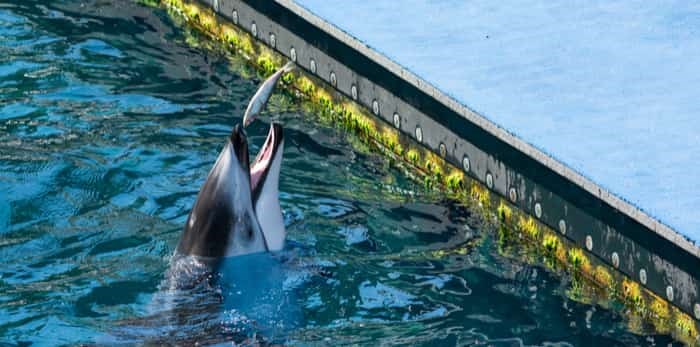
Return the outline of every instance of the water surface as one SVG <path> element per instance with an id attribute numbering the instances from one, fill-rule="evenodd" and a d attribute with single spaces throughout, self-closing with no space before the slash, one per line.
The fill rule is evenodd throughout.
<path id="1" fill-rule="evenodd" d="M 669 337 L 632 333 L 627 327 L 631 324 L 616 313 L 567 298 L 568 280 L 557 278 L 540 266 L 523 264 L 500 254 L 492 233 L 468 211 L 424 190 L 379 156 L 367 152 L 343 131 L 308 121 L 314 116 L 282 94 L 274 96 L 267 114 L 247 130 L 253 154 L 262 145 L 270 120 L 284 123 L 286 140 L 281 187 L 281 201 L 289 234 L 286 251 L 259 263 L 266 275 L 236 272 L 221 275 L 230 280 L 223 288 L 224 295 L 235 295 L 240 286 L 253 285 L 265 306 L 235 299 L 223 305 L 193 298 L 191 315 L 182 310 L 177 330 L 161 326 L 152 309 L 190 207 L 211 165 L 260 80 L 236 59 L 197 44 L 198 40 L 171 20 L 166 13 L 126 1 L 11 1 L 0 5 L 0 342 L 43 345 L 148 341 L 159 343 L 187 343 L 202 339 L 209 343 L 244 339 L 260 332 L 258 339 L 295 345 L 382 344 L 429 345 L 666 345 Z M 256 322 L 244 319 L 241 311 L 263 309 Z M 269 323 L 293 323 L 276 330 L 264 327 Z"/>

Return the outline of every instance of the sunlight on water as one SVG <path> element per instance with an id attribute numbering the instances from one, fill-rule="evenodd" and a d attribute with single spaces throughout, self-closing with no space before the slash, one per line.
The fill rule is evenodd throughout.
<path id="1" fill-rule="evenodd" d="M 260 254 L 229 260 L 218 274 L 201 272 L 197 264 L 187 263 L 189 275 L 175 285 L 167 273 L 170 259 L 197 192 L 233 125 L 238 122 L 259 80 L 244 79 L 230 65 L 230 59 L 206 48 L 193 49 L 188 35 L 161 11 L 126 1 L 74 2 L 16 1 L 0 5 L 0 323 L 0 341 L 15 344 L 33 342 L 39 345 L 134 342 L 181 343 L 255 340 L 299 344 L 483 344 L 509 346 L 525 344 L 578 345 L 651 345 L 668 343 L 665 336 L 640 336 L 627 331 L 627 322 L 617 314 L 566 298 L 566 283 L 539 267 L 522 264 L 499 255 L 491 232 L 484 230 L 466 210 L 427 193 L 378 156 L 352 148 L 345 132 L 308 122 L 309 116 L 286 96 L 275 95 L 269 112 L 248 129 L 251 151 L 256 153 L 265 138 L 271 118 L 284 124 L 286 136 L 280 198 L 290 238 L 285 250 L 277 254 Z M 468 246 L 467 254 L 435 256 L 433 251 Z M 216 275 L 221 285 L 213 289 L 196 278 Z"/>

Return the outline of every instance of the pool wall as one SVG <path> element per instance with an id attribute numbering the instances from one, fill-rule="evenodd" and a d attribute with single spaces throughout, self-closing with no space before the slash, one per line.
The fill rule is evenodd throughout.
<path id="1" fill-rule="evenodd" d="M 502 239 L 530 245 L 542 257 L 570 273 L 577 274 L 610 295 L 623 301 L 632 314 L 651 320 L 660 331 L 671 332 L 685 342 L 696 341 L 700 307 L 699 303 L 700 253 L 695 245 L 624 201 L 616 197 L 457 102 L 390 60 L 290 1 L 269 2 L 214 0 L 200 2 L 175 0 L 161 2 L 184 16 L 190 23 L 244 56 L 263 73 L 271 73 L 287 59 L 295 61 L 302 73 L 285 76 L 285 84 L 318 105 L 322 118 L 348 128 L 386 154 L 410 165 L 425 181 L 426 185 L 439 187 L 455 198 L 479 205 L 487 219 L 493 219 L 500 225 L 499 232 Z"/>

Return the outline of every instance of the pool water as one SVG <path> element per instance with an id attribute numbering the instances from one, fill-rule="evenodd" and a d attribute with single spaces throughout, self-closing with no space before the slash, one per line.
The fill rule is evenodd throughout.
<path id="1" fill-rule="evenodd" d="M 569 298 L 569 279 L 555 276 L 540 265 L 528 265 L 501 254 L 492 230 L 466 209 L 441 198 L 410 179 L 383 158 L 367 151 L 344 131 L 312 122 L 313 114 L 282 93 L 274 96 L 265 115 L 248 129 L 252 156 L 263 143 L 271 120 L 284 124 L 286 136 L 281 184 L 281 202 L 289 236 L 284 252 L 234 260 L 250 271 L 221 272 L 223 303 L 193 294 L 175 308 L 153 309 L 165 302 L 162 287 L 174 249 L 198 190 L 234 124 L 241 121 L 241 116 L 260 79 L 239 60 L 212 49 L 160 10 L 127 1 L 13 1 L 0 3 L 0 343 L 48 345 L 87 343 L 105 344 L 142 342 L 190 344 L 197 340 L 209 344 L 258 341 L 296 345 L 390 344 L 411 345 L 667 345 L 671 339 L 637 327 L 617 312 Z"/>

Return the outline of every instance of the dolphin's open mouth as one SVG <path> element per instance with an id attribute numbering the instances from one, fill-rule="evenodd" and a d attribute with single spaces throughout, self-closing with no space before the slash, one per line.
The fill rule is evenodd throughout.
<path id="1" fill-rule="evenodd" d="M 265 142 L 263 146 L 259 152 L 250 168 L 251 184 L 251 190 L 254 192 L 259 191 L 261 182 L 265 181 L 270 168 L 283 140 L 283 129 L 281 125 L 276 123 L 272 123 Z"/>

